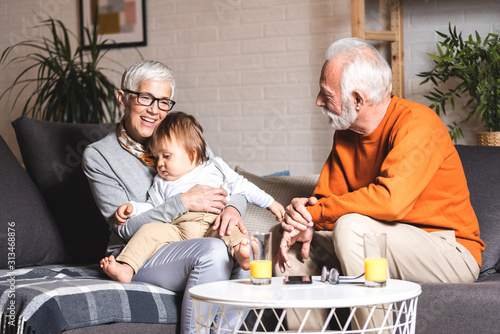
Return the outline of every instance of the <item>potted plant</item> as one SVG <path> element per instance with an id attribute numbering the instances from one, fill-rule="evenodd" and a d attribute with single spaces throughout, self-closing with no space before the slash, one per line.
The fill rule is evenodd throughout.
<path id="1" fill-rule="evenodd" d="M 79 45 L 73 53 L 70 39 L 73 35 L 60 20 L 48 19 L 41 24 L 43 28 L 48 29 L 48 33 L 43 35 L 40 39 L 23 41 L 15 44 L 4 50 L 0 59 L 0 64 L 7 65 L 17 62 L 26 63 L 26 67 L 15 79 L 11 86 L 2 93 L 1 98 L 12 93 L 15 87 L 19 88 L 12 107 L 18 102 L 24 91 L 29 91 L 30 95 L 24 103 L 22 114 L 43 120 L 79 123 L 97 123 L 115 121 L 121 112 L 115 97 L 117 87 L 102 73 L 99 63 L 107 52 L 103 47 L 107 41 L 98 41 L 97 26 L 97 19 L 93 26 L 92 32 L 85 26 L 84 31 L 89 41 L 89 51 L 84 50 Z M 29 48 L 29 52 L 19 56 L 12 56 L 13 51 L 22 47 Z"/>
<path id="2" fill-rule="evenodd" d="M 455 106 L 455 98 L 466 98 L 464 109 L 469 111 L 465 118 L 448 126 L 450 134 L 455 143 L 463 136 L 462 125 L 473 117 L 478 117 L 482 120 L 487 132 L 477 133 L 478 145 L 488 144 L 500 146 L 500 40 L 498 34 L 490 33 L 483 39 L 477 32 L 464 40 L 461 33 L 457 34 L 456 27 L 452 28 L 450 23 L 449 34 L 437 32 L 444 40 L 437 43 L 438 54 L 427 53 L 435 62 L 434 68 L 428 72 L 422 72 L 417 75 L 426 79 L 421 84 L 431 81 L 435 89 L 424 96 L 432 102 L 430 106 L 438 115 L 442 112 L 446 116 L 446 106 L 449 102 L 453 110 Z M 445 82 L 449 84 L 444 87 Z"/>

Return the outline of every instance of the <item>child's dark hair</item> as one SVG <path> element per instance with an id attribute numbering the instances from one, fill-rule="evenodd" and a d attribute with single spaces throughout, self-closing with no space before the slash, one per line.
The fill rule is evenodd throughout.
<path id="1" fill-rule="evenodd" d="M 183 145 L 186 151 L 189 154 L 192 161 L 196 160 L 197 164 L 200 164 L 208 160 L 206 143 L 203 136 L 203 128 L 194 117 L 183 112 L 178 111 L 174 112 L 169 112 L 163 120 L 155 129 L 149 141 L 149 148 L 156 147 L 166 140 L 170 140 L 174 136 L 180 145 Z"/>

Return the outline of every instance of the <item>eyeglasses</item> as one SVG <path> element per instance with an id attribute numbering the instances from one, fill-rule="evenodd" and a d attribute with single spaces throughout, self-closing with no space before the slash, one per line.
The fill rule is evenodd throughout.
<path id="1" fill-rule="evenodd" d="M 137 95 L 137 102 L 142 105 L 145 106 L 150 106 L 156 101 L 158 101 L 158 108 L 163 111 L 170 111 L 173 107 L 175 105 L 175 101 L 165 98 L 157 98 L 150 94 L 151 93 L 137 92 L 126 89 L 124 89 L 125 92 Z"/>

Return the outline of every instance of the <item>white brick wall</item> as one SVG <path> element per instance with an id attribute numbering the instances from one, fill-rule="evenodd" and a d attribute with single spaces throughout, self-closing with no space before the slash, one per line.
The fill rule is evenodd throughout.
<path id="1" fill-rule="evenodd" d="M 213 150 L 231 164 L 237 164 L 254 173 L 264 174 L 289 168 L 293 175 L 319 173 L 330 149 L 332 137 L 326 118 L 314 104 L 318 88 L 318 80 L 326 49 L 334 40 L 350 36 L 350 0 L 147 0 L 148 47 L 139 48 L 144 58 L 154 58 L 169 64 L 175 72 L 178 85 L 175 98 L 177 102 L 176 109 L 191 113 L 198 117 L 204 127 L 207 139 Z M 433 51 L 435 40 L 434 29 L 446 29 L 449 21 L 470 32 L 477 28 L 481 33 L 499 29 L 499 1 L 404 0 L 405 12 L 406 93 L 408 98 L 428 104 L 421 96 L 425 91 L 414 74 L 428 69 L 432 63 L 423 53 Z M 30 27 L 40 21 L 36 15 L 60 19 L 76 33 L 78 18 L 78 2 L 67 0 L 3 0 L 0 4 L 1 51 L 12 43 L 12 37 L 27 38 L 40 32 Z M 3 109 L 0 115 L 0 133 L 17 154 L 18 149 L 10 122 L 19 115 L 21 106 L 17 106 L 12 115 L 7 112 L 6 100 L 2 100 Z M 112 50 L 109 54 L 113 61 L 107 63 L 121 71 L 113 62 L 128 66 L 140 58 L 133 49 Z M 1 68 L 0 88 L 2 92 L 19 72 L 19 67 Z M 115 82 L 119 83 L 120 74 L 111 74 Z"/>

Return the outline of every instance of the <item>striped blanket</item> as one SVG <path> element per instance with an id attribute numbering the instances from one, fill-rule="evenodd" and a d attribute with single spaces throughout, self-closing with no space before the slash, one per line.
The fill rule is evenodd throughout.
<path id="1" fill-rule="evenodd" d="M 88 267 L 44 266 L 13 270 L 0 270 L 0 290 L 1 334 L 20 333 L 24 334 L 37 333 L 51 334 L 70 329 L 113 322 L 156 323 L 177 323 L 182 296 L 168 290 L 147 283 L 137 283 L 123 284 L 109 279 L 95 266 Z"/>

